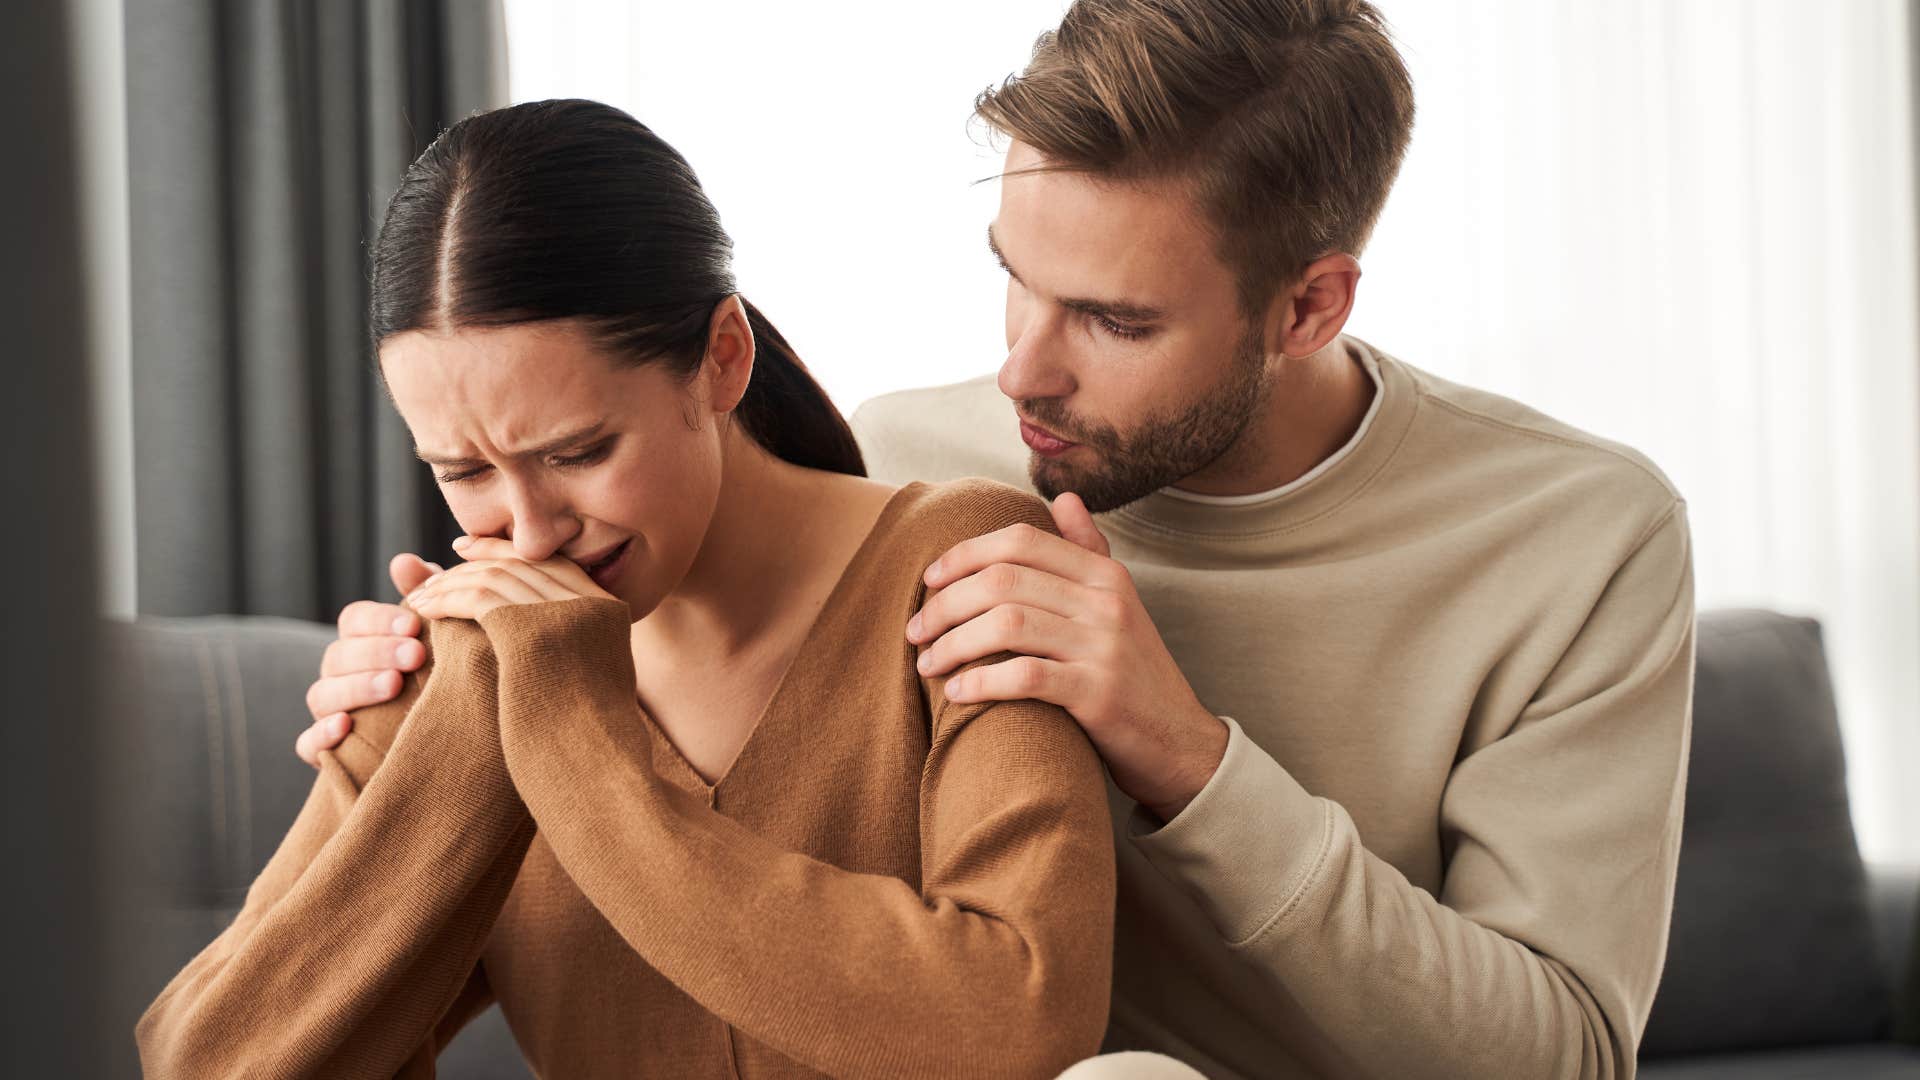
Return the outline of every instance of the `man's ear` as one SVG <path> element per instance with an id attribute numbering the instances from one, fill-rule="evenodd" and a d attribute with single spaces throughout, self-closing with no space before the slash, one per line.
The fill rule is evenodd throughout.
<path id="1" fill-rule="evenodd" d="M 715 307 L 711 317 L 700 377 L 706 384 L 705 402 L 716 413 L 730 413 L 741 401 L 751 380 L 756 354 L 754 335 L 741 297 L 736 294 L 725 298 Z"/>
<path id="2" fill-rule="evenodd" d="M 1345 253 L 1331 253 L 1310 263 L 1293 284 L 1276 294 L 1268 309 L 1264 330 L 1268 354 L 1291 358 L 1305 357 L 1319 351 L 1340 334 L 1351 313 L 1361 272 L 1357 259 Z"/>

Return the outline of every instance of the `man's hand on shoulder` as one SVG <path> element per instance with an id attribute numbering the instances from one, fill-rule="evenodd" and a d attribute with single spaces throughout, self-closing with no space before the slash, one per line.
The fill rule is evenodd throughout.
<path id="1" fill-rule="evenodd" d="M 403 673 L 417 669 L 425 659 L 425 646 L 417 639 L 422 631 L 421 617 L 399 605 L 365 600 L 346 605 L 338 619 L 339 638 L 329 645 L 323 657 L 318 679 L 310 686 L 305 699 L 313 722 L 296 740 L 296 753 L 310 765 L 319 766 L 318 752 L 337 746 L 353 728 L 350 712 L 394 699 L 403 685 Z M 404 596 L 442 569 L 411 554 L 400 554 L 390 562 L 390 579 Z"/>
<path id="2" fill-rule="evenodd" d="M 1125 568 L 1110 556 L 1108 544 L 1077 495 L 1064 494 L 1053 501 L 1052 512 L 1061 536 L 1018 524 L 955 545 L 926 570 L 924 581 L 935 592 L 907 625 L 908 640 L 922 646 L 920 673 L 936 678 L 979 658 L 1005 651 L 1023 655 L 962 673 L 947 682 L 946 695 L 954 702 L 1037 699 L 1061 706 L 1074 716 L 1101 755 L 1119 788 L 1164 821 L 1176 816 L 1211 779 L 1226 749 L 1227 725 L 1200 703 L 1149 617 Z"/>

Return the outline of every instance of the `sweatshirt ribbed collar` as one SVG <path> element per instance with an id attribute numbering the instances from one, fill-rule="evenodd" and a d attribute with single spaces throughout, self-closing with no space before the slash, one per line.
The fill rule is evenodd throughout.
<path id="1" fill-rule="evenodd" d="M 1412 377 L 1401 364 L 1358 339 L 1347 335 L 1344 339 L 1376 382 L 1376 397 L 1357 434 L 1328 460 L 1299 479 L 1262 495 L 1228 500 L 1201 499 L 1163 489 L 1103 516 L 1100 523 L 1145 540 L 1199 538 L 1254 538 L 1300 529 L 1334 513 L 1359 495 L 1393 459 L 1413 418 L 1418 396 Z"/>

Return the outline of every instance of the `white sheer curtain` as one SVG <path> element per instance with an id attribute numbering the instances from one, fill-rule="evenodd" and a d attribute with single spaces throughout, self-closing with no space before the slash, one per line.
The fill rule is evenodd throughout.
<path id="1" fill-rule="evenodd" d="M 1916 331 L 1915 198 L 1905 0 L 1857 0 L 1809 9 L 1783 0 L 1384 0 L 1414 72 L 1421 114 L 1409 162 L 1369 252 L 1354 332 L 1424 368 L 1503 393 L 1648 453 L 1690 499 L 1701 605 L 1758 604 L 1817 616 L 1825 623 L 1846 733 L 1857 823 L 1868 857 L 1920 860 L 1920 726 L 1920 332 Z M 1001 355 L 1001 280 L 982 243 L 998 159 L 966 126 L 972 94 L 1022 65 L 1033 38 L 1059 17 L 1064 0 L 984 0 L 959 8 L 862 1 L 819 5 L 717 0 L 698 6 L 601 0 L 507 0 L 513 97 L 590 96 L 627 108 L 679 148 L 701 174 L 738 243 L 741 284 L 794 341 L 844 408 L 888 390 L 991 371 Z"/>
<path id="2" fill-rule="evenodd" d="M 1756 604 L 1820 617 L 1825 626 L 1847 746 L 1857 828 L 1869 857 L 1920 860 L 1920 637 L 1920 358 L 1917 354 L 1913 145 L 1906 0 L 1851 0 L 1818 8 L 1776 0 L 1613 0 L 1605 4 L 1511 0 L 1386 0 L 1414 75 L 1420 115 L 1411 156 L 1370 251 L 1354 331 L 1443 375 L 1504 393 L 1649 454 L 1689 498 L 1700 605 Z"/>

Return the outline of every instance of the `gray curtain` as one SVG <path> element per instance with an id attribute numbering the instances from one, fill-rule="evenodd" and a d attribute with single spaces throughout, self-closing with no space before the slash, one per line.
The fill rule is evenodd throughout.
<path id="1" fill-rule="evenodd" d="M 500 0 L 129 0 L 126 6 L 138 607 L 151 614 L 252 613 L 330 620 L 350 599 L 393 596 L 384 568 L 392 553 L 412 550 L 443 563 L 456 528 L 377 381 L 366 336 L 366 252 L 390 195 L 411 159 L 454 119 L 505 103 L 505 47 Z"/>
<path id="2" fill-rule="evenodd" d="M 0 935 L 10 977 L 0 997 L 0 1076 L 100 1076 L 108 1058 L 101 1041 L 104 889 L 98 748 L 105 740 L 96 695 L 101 679 L 94 623 L 96 561 L 88 367 L 89 328 L 81 206 L 73 27 L 68 3 L 0 4 L 0 97 L 8 158 L 0 179 L 0 322 L 5 328 L 8 387 L 0 396 L 0 433 L 8 466 L 0 471 L 0 500 L 11 520 L 0 539 L 0 563 L 12 573 L 0 622 L 0 685 L 6 688 L 10 718 L 0 736 L 0 856 L 8 869 L 0 900 Z"/>

